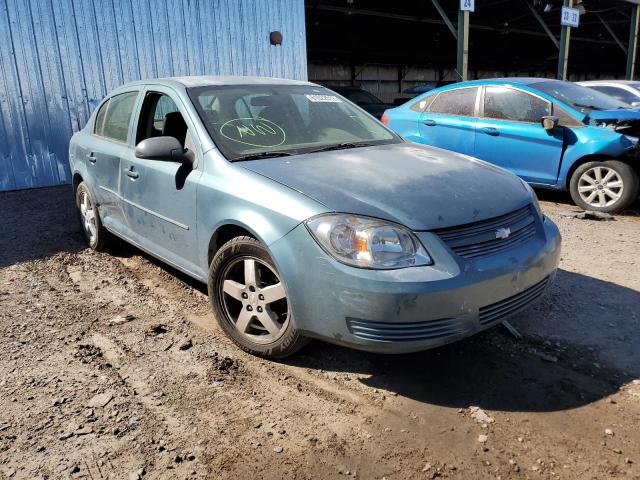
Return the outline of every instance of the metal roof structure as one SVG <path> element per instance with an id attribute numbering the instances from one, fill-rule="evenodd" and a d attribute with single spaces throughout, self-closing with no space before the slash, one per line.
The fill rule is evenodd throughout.
<path id="1" fill-rule="evenodd" d="M 308 56 L 310 62 L 368 62 L 386 64 L 424 65 L 447 69 L 456 68 L 458 10 L 459 0 L 426 0 L 419 2 L 389 2 L 384 0 L 306 0 L 306 12 Z M 557 68 L 562 29 L 560 22 L 561 10 L 568 0 L 475 0 L 475 11 L 469 14 L 469 71 L 490 70 L 497 71 L 518 70 L 524 73 L 545 72 L 555 73 Z M 568 67 L 570 72 L 600 76 L 620 76 L 625 74 L 630 31 L 634 13 L 640 0 L 573 0 L 573 5 L 581 10 L 580 27 L 571 29 Z"/>

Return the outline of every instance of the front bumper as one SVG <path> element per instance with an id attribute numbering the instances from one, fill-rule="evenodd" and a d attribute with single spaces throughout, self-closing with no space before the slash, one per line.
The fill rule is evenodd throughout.
<path id="1" fill-rule="evenodd" d="M 423 350 L 459 340 L 491 327 L 519 311 L 544 294 L 553 280 L 559 260 L 561 239 L 557 227 L 549 219 L 538 222 L 536 235 L 528 241 L 500 254 L 469 260 L 454 255 L 435 234 L 426 232 L 416 233 L 434 260 L 434 266 L 408 268 L 396 270 L 370 270 L 351 267 L 337 262 L 320 248 L 302 224 L 287 235 L 270 246 L 272 255 L 284 280 L 296 327 L 308 336 L 363 350 L 385 353 L 399 353 Z"/>

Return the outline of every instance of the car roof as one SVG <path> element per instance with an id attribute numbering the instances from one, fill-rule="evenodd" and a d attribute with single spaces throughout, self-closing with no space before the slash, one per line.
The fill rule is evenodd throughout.
<path id="1" fill-rule="evenodd" d="M 448 87 L 473 86 L 474 85 L 503 84 L 514 84 L 527 85 L 544 82 L 560 81 L 553 78 L 535 77 L 498 77 L 494 78 L 488 78 L 456 83 L 445 86 Z"/>
<path id="2" fill-rule="evenodd" d="M 140 85 L 155 85 L 180 86 L 186 88 L 209 86 L 236 85 L 316 85 L 311 82 L 271 77 L 249 76 L 219 76 L 208 75 L 204 76 L 182 76 L 155 78 L 140 80 L 128 83 L 122 86 L 126 87 Z"/>
<path id="3" fill-rule="evenodd" d="M 610 80 L 602 79 L 592 80 L 575 82 L 582 85 L 612 84 L 629 85 L 635 85 L 640 82 L 636 80 L 618 80 L 614 79 Z"/>

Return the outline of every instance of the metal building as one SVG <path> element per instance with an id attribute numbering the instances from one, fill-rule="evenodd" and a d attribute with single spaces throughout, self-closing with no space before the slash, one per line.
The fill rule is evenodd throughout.
<path id="1" fill-rule="evenodd" d="M 4 0 L 0 5 L 0 191 L 62 184 L 70 181 L 67 157 L 68 141 L 73 133 L 84 125 L 92 111 L 110 89 L 134 79 L 180 75 L 220 74 L 259 75 L 303 79 L 307 78 L 304 0 Z M 269 39 L 271 31 L 280 31 L 284 37 L 281 45 L 272 46 Z"/>

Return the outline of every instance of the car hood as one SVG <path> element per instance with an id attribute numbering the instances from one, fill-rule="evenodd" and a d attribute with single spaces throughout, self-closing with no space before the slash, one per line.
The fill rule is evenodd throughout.
<path id="1" fill-rule="evenodd" d="M 588 117 L 593 120 L 601 121 L 606 122 L 615 121 L 619 121 L 640 120 L 640 109 L 616 109 L 614 110 L 593 110 L 589 113 Z"/>
<path id="2" fill-rule="evenodd" d="M 285 185 L 314 199 L 333 211 L 372 216 L 400 223 L 414 230 L 427 230 L 469 223 L 508 213 L 531 201 L 530 192 L 516 176 L 504 170 L 481 161 L 441 149 L 409 143 L 396 144 L 340 150 L 258 160 L 238 163 L 243 167 Z"/>

